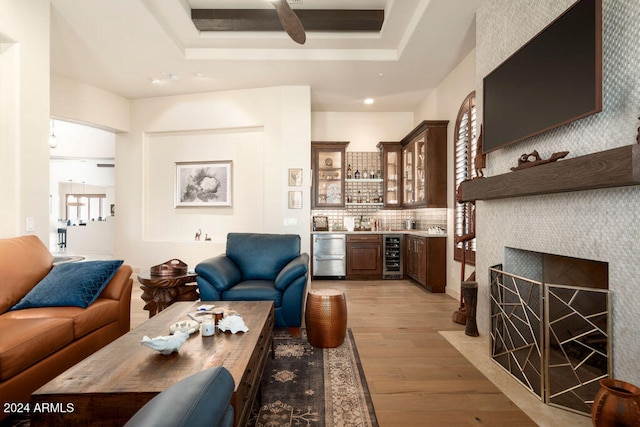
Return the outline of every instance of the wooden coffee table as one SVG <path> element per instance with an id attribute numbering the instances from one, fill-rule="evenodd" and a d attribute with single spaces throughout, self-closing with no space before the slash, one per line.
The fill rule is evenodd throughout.
<path id="1" fill-rule="evenodd" d="M 235 425 L 244 426 L 251 410 L 270 348 L 274 324 L 273 303 L 269 301 L 243 302 L 214 302 L 215 306 L 231 309 L 241 315 L 250 331 L 243 333 L 232 334 L 219 331 L 212 337 L 202 337 L 198 331 L 192 334 L 177 353 L 162 355 L 138 343 L 144 335 L 151 337 L 168 334 L 168 327 L 176 321 L 189 319 L 188 313 L 194 311 L 202 302 L 177 302 L 142 324 L 66 371 L 33 393 L 31 403 L 31 426 L 91 425 L 93 420 L 103 426 L 121 426 L 140 408 L 153 397 L 175 383 L 191 375 L 208 368 L 221 365 L 228 369 L 234 378 L 235 386 L 232 402 L 235 413 Z"/>

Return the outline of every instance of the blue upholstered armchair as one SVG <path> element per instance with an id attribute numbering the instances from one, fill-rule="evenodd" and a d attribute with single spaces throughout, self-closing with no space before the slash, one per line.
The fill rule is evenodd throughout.
<path id="1" fill-rule="evenodd" d="M 172 385 L 149 401 L 126 423 L 124 427 L 232 427 L 234 420 L 234 412 L 231 401 L 235 385 L 233 377 L 227 369 L 221 366 L 218 366 L 204 370 Z"/>
<path id="2" fill-rule="evenodd" d="M 300 327 L 302 322 L 303 302 L 305 296 L 309 266 L 309 257 L 307 253 L 300 253 L 300 237 L 296 235 L 289 235 L 246 233 L 229 233 L 227 236 L 226 253 L 200 262 L 196 267 L 197 281 L 202 301 L 246 301 L 269 300 L 274 301 L 275 326 L 286 327 Z"/>

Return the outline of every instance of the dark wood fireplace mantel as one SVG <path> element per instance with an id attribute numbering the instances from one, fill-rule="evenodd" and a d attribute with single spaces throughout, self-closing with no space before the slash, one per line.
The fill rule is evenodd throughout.
<path id="1" fill-rule="evenodd" d="M 535 195 L 635 185 L 640 185 L 640 145 L 634 144 L 547 164 L 520 170 L 500 175 L 472 180 L 462 183 L 461 187 L 462 201 L 486 200 Z"/>

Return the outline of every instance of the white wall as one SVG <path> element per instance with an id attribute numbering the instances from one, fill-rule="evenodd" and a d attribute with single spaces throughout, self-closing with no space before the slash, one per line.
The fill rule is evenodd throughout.
<path id="1" fill-rule="evenodd" d="M 377 150 L 376 145 L 381 141 L 398 141 L 415 127 L 413 113 L 409 112 L 373 112 L 369 113 L 345 112 L 312 112 L 311 134 L 313 141 L 350 141 L 346 151 L 372 152 Z"/>
<path id="2" fill-rule="evenodd" d="M 454 218 L 454 164 L 454 132 L 455 124 L 460 107 L 465 98 L 476 88 L 476 50 L 474 49 L 468 54 L 422 104 L 415 114 L 416 118 L 416 124 L 425 119 L 449 120 L 447 132 L 447 198 L 448 202 L 447 219 L 447 235 L 451 238 L 447 239 L 447 282 L 446 293 L 457 299 L 460 295 L 460 262 L 453 262 L 455 229 Z M 467 278 L 473 270 L 473 266 L 467 265 L 465 272 Z"/>
<path id="3" fill-rule="evenodd" d="M 49 28 L 50 4 L 44 1 L 1 1 L 0 6 L 0 180 L 3 184 L 0 188 L 0 236 L 7 237 L 26 234 L 26 218 L 34 218 L 35 233 L 44 241 L 48 241 L 48 190 L 49 80 Z"/>
<path id="4" fill-rule="evenodd" d="M 118 168 L 116 176 L 116 257 L 123 258 L 135 268 L 145 269 L 172 258 L 180 258 L 192 268 L 201 260 L 224 252 L 226 233 L 250 231 L 300 234 L 304 251 L 309 251 L 310 149 L 310 87 L 274 87 L 270 88 L 140 99 L 131 102 L 131 132 L 116 135 L 116 157 Z M 174 178 L 176 162 L 230 160 L 233 164 L 233 206 L 209 208 L 174 208 Z M 288 187 L 288 168 L 302 168 L 304 172 L 304 187 Z M 288 209 L 288 191 L 303 190 L 303 209 Z M 198 229 L 202 229 L 202 240 L 196 243 L 194 236 Z M 205 232 L 210 235 L 212 241 L 204 241 Z"/>
<path id="5" fill-rule="evenodd" d="M 130 121 L 129 100 L 120 96 L 86 84 L 56 75 L 51 75 L 51 116 L 59 119 L 82 123 L 116 132 L 127 132 L 130 128 Z"/>
<path id="6" fill-rule="evenodd" d="M 638 228 L 638 213 L 640 209 L 640 186 L 627 187 L 477 202 L 477 261 L 479 289 L 478 321 L 481 333 L 487 334 L 489 323 L 488 268 L 503 261 L 505 247 L 536 251 L 601 261 L 609 263 L 609 286 L 612 304 L 613 346 L 613 375 L 620 379 L 640 385 L 638 357 L 640 346 L 638 279 L 640 275 Z M 487 156 L 487 176 L 509 173 L 509 167 L 515 165 L 520 154 L 538 150 L 544 159 L 556 151 L 570 150 L 569 158 L 636 143 L 640 92 L 640 73 L 637 63 L 640 47 L 637 41 L 640 36 L 640 3 L 636 0 L 603 0 L 603 112 L 491 153 Z M 515 7 L 511 0 L 486 0 L 477 13 L 477 56 L 478 106 L 482 103 L 481 79 L 572 4 L 573 0 L 544 0 L 525 2 Z"/>

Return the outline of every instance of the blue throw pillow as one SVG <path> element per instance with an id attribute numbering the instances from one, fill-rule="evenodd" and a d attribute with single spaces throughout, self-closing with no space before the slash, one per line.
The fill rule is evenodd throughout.
<path id="1" fill-rule="evenodd" d="M 13 306 L 11 310 L 39 307 L 68 306 L 76 306 L 85 308 L 95 301 L 123 263 L 122 259 L 121 260 L 95 261 L 64 263 L 57 265 L 28 293 L 17 304 Z"/>

